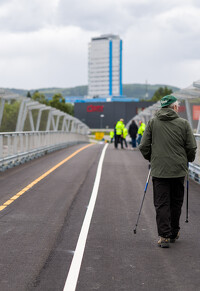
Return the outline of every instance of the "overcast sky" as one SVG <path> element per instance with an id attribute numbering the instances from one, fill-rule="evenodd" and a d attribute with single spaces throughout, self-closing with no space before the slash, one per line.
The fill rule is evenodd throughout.
<path id="1" fill-rule="evenodd" d="M 0 87 L 31 89 L 51 87 L 71 87 L 79 85 L 87 85 L 88 81 L 88 44 L 92 38 L 101 34 L 113 33 L 119 35 L 123 41 L 123 84 L 134 83 L 164 84 L 185 88 L 200 78 L 200 0 L 194 0 L 59 0 L 0 0 Z"/>

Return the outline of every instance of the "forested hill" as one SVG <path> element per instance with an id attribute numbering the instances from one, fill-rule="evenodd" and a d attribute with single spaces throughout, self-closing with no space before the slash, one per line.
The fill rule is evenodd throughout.
<path id="1" fill-rule="evenodd" d="M 129 97 L 137 98 L 142 99 L 151 99 L 154 94 L 155 91 L 160 87 L 165 87 L 165 86 L 172 90 L 174 92 L 178 90 L 179 90 L 179 88 L 163 84 L 158 84 L 154 85 L 148 84 L 124 84 L 123 87 L 123 95 Z M 71 96 L 83 96 L 87 95 L 88 86 L 84 85 L 86 86 L 78 86 L 70 88 L 45 88 L 30 90 L 31 95 L 36 91 L 38 91 L 44 94 L 46 98 L 51 97 L 56 93 L 60 93 L 64 96 L 62 97 Z M 14 93 L 19 94 L 23 96 L 26 96 L 28 91 L 27 90 L 19 89 L 6 89 Z M 148 98 L 145 97 L 148 92 Z"/>
<path id="2" fill-rule="evenodd" d="M 127 96 L 128 97 L 132 97 L 142 99 L 151 99 L 153 96 L 156 90 L 161 87 L 166 87 L 174 92 L 179 90 L 179 88 L 177 87 L 167 85 L 163 84 L 157 84 L 153 85 L 147 84 L 126 84 L 124 85 L 123 86 L 123 95 Z M 146 98 L 146 94 L 148 94 L 148 98 Z"/>

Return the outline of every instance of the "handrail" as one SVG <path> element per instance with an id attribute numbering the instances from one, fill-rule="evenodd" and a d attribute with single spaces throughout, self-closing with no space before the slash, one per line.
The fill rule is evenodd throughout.
<path id="1" fill-rule="evenodd" d="M 75 144 L 89 142 L 89 138 L 87 135 L 79 133 L 62 131 L 30 131 L 28 132 L 8 132 L 0 133 L 0 171 L 4 171 L 6 169 L 40 156 L 52 151 L 69 146 Z"/>
<path id="2" fill-rule="evenodd" d="M 200 183 L 200 134 L 194 134 L 195 137 L 197 142 L 197 149 L 196 156 L 194 162 L 190 163 L 189 164 L 189 174 L 192 179 L 199 183 Z"/>

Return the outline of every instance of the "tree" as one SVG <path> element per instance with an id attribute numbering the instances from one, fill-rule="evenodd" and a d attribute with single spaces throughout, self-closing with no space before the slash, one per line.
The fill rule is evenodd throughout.
<path id="1" fill-rule="evenodd" d="M 154 102 L 158 101 L 163 97 L 167 95 L 170 95 L 173 91 L 166 86 L 163 88 L 164 87 L 159 87 L 155 92 L 151 100 L 149 101 L 156 101 Z"/>
<path id="2" fill-rule="evenodd" d="M 31 98 L 31 94 L 30 91 L 28 91 L 26 97 Z"/>
<path id="3" fill-rule="evenodd" d="M 59 93 L 55 94 L 52 98 L 53 99 L 49 101 L 49 105 L 52 107 L 56 108 L 62 111 L 71 115 L 75 114 L 74 113 L 74 106 L 70 103 L 65 103 L 65 99 L 62 95 L 61 93 Z"/>
<path id="4" fill-rule="evenodd" d="M 0 131 L 3 132 L 13 132 L 15 131 L 17 122 L 19 109 L 20 105 L 20 102 L 14 100 L 9 104 L 10 103 L 5 103 L 4 110 L 3 114 L 2 123 L 0 127 Z"/>
<path id="5" fill-rule="evenodd" d="M 39 102 L 43 104 L 48 104 L 48 101 L 46 100 L 45 95 L 37 91 L 35 91 L 32 96 L 32 99 Z"/>

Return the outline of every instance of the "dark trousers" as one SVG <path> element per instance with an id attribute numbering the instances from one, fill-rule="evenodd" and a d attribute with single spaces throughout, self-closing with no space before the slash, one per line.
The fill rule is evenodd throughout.
<path id="1" fill-rule="evenodd" d="M 177 234 L 180 228 L 179 223 L 184 196 L 184 177 L 178 178 L 157 178 L 153 177 L 152 180 L 153 184 L 154 200 L 154 204 L 156 212 L 156 218 L 158 233 L 159 236 L 166 237 L 176 237 Z"/>
<path id="2" fill-rule="evenodd" d="M 132 143 L 132 147 L 135 148 L 136 148 L 136 138 L 131 138 Z"/>
<path id="3" fill-rule="evenodd" d="M 143 136 L 139 134 L 137 139 L 138 147 L 140 145 L 142 137 Z"/>
<path id="4" fill-rule="evenodd" d="M 118 146 L 118 143 L 121 143 L 121 148 L 123 148 L 123 143 L 121 135 L 116 135 L 115 140 L 115 148 L 119 147 Z"/>
<path id="5" fill-rule="evenodd" d="M 122 143 L 123 141 L 127 149 L 127 146 L 128 148 L 127 142 L 125 138 L 122 138 Z"/>

